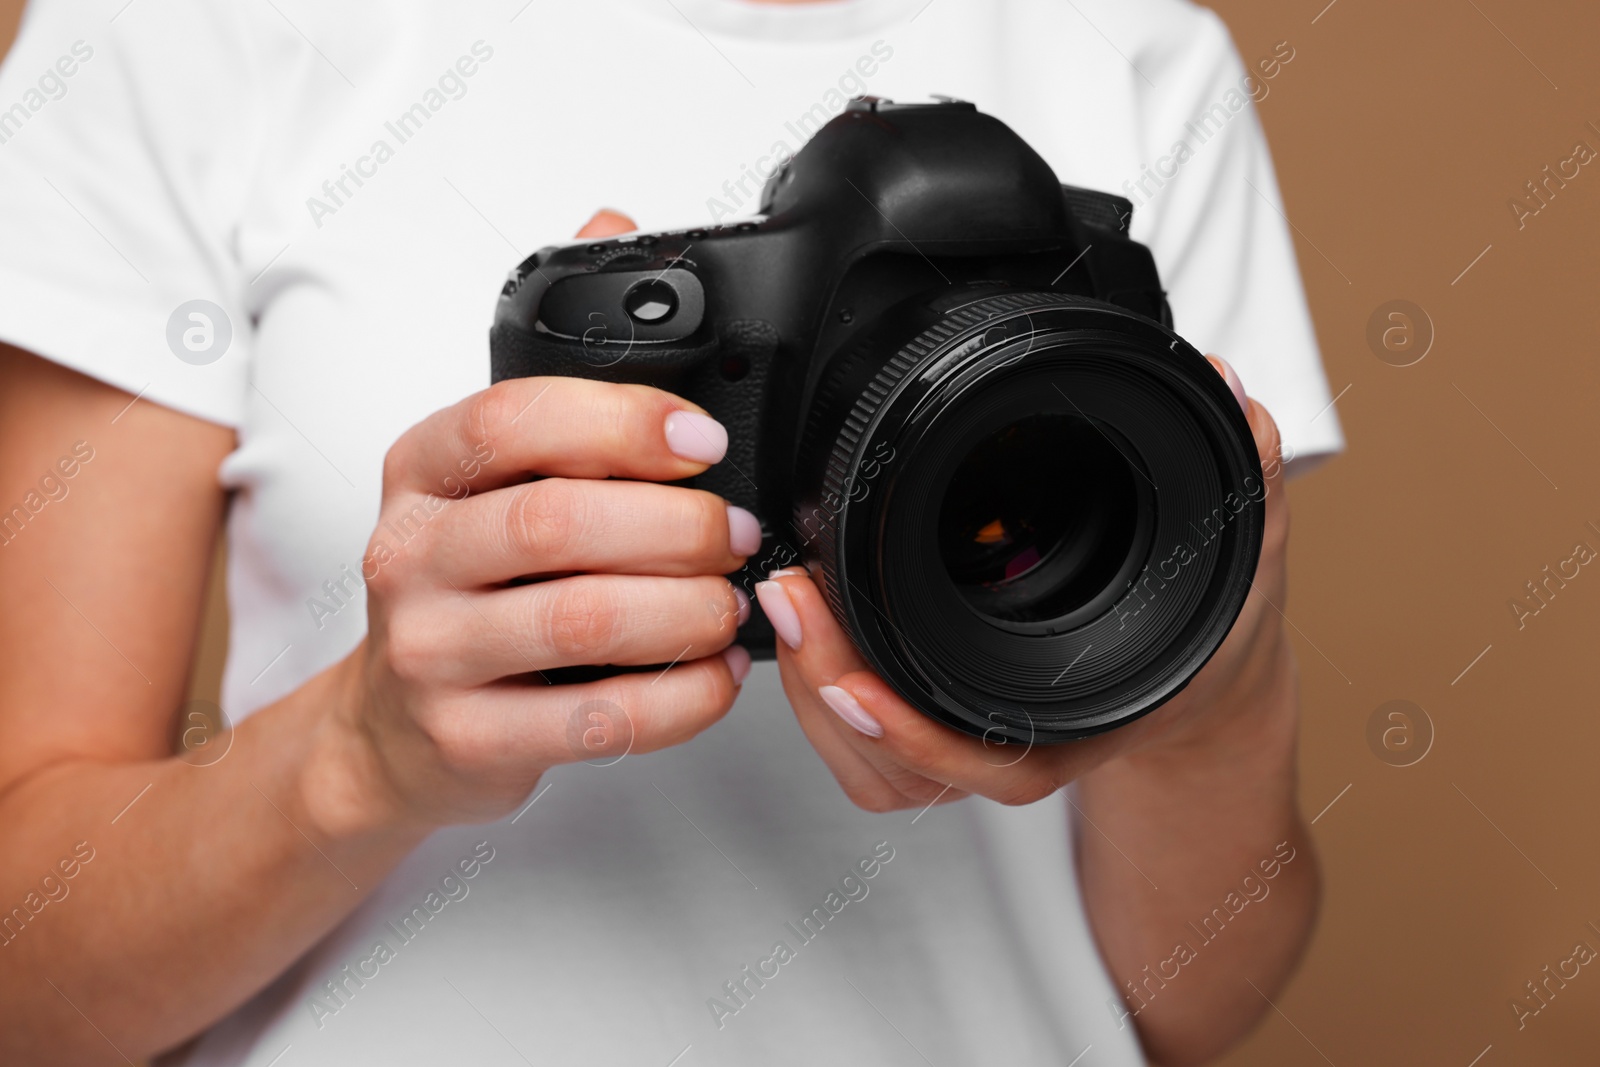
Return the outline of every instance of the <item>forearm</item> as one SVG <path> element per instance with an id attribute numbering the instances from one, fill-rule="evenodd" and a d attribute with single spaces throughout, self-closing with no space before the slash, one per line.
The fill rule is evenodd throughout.
<path id="1" fill-rule="evenodd" d="M 11 788 L 0 800 L 0 909 L 0 989 L 0 1060 L 9 1063 L 119 1063 L 180 1043 L 258 991 L 358 904 L 369 890 L 420 840 L 421 829 L 394 829 L 356 815 L 356 800 L 338 789 L 341 739 L 329 734 L 330 707 L 345 697 L 338 667 L 241 724 L 224 759 L 204 767 L 174 759 L 128 764 L 71 763 L 46 769 Z"/>
<path id="2" fill-rule="evenodd" d="M 1083 892 L 1096 937 L 1124 1001 L 1122 1022 L 1136 1024 L 1148 1056 L 1165 1066 L 1208 1062 L 1245 1034 L 1286 981 L 1308 940 L 1318 902 L 1320 884 L 1315 855 L 1297 806 L 1295 764 L 1297 703 L 1293 659 L 1285 645 L 1276 653 L 1277 664 L 1215 726 L 1176 744 L 1108 763 L 1080 780 L 1076 802 L 1081 810 L 1078 851 Z"/>

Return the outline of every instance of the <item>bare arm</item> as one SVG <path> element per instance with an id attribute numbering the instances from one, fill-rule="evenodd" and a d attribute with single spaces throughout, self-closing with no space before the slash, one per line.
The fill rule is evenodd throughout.
<path id="1" fill-rule="evenodd" d="M 1313 847 L 1297 807 L 1295 792 L 1296 697 L 1293 658 L 1280 632 L 1275 662 L 1261 677 L 1259 690 L 1241 696 L 1242 714 L 1207 738 L 1107 764 L 1084 777 L 1079 784 L 1079 868 L 1087 910 L 1122 1000 L 1107 1006 L 1123 1025 L 1136 1025 L 1148 1056 L 1167 1067 L 1209 1062 L 1243 1037 L 1277 998 L 1310 938 L 1319 897 L 1319 872 Z"/>
<path id="2" fill-rule="evenodd" d="M 20 907 L 0 941 L 0 1062 L 22 1064 L 116 1064 L 179 1044 L 261 989 L 348 912 L 429 830 L 448 823 L 489 821 L 512 811 L 550 766 L 605 753 L 614 742 L 641 753 L 686 741 L 730 708 L 750 659 L 729 645 L 746 614 L 726 578 L 760 542 L 755 520 L 708 493 L 656 484 L 704 472 L 722 430 L 690 404 L 654 389 L 561 379 L 520 379 L 465 399 L 406 432 L 387 455 L 381 519 L 431 514 L 424 532 L 401 546 L 368 545 L 368 638 L 343 661 L 242 723 L 224 759 L 197 767 L 169 754 L 196 632 L 207 557 L 222 510 L 216 466 L 232 445 L 231 432 L 148 403 L 16 350 L 0 349 L 0 501 L 21 500 L 78 440 L 94 451 L 0 550 L 0 907 Z M 541 670 L 583 663 L 654 664 L 683 657 L 660 677 L 634 673 L 576 686 L 530 682 Z M 608 700 L 631 725 L 574 752 L 566 731 L 574 708 Z M 540 418 L 516 420 L 540 396 Z"/>
<path id="3" fill-rule="evenodd" d="M 324 708 L 347 698 L 325 677 L 246 721 L 221 763 L 201 768 L 169 757 L 194 645 L 208 558 L 224 503 L 214 472 L 233 442 L 231 431 L 144 401 L 127 408 L 129 395 L 13 349 L 0 349 L 0 499 L 29 516 L 6 527 L 0 552 L 0 796 L 0 973 L 0 1059 L 18 1063 L 121 1062 L 184 1038 L 259 988 L 362 899 L 343 875 L 369 888 L 416 840 L 406 832 L 333 840 L 306 806 L 304 781 Z M 66 490 L 55 500 L 38 483 L 49 470 Z M 329 858 L 321 858 L 290 820 L 314 836 Z M 57 466 L 64 455 L 78 461 L 70 479 Z"/>
<path id="4" fill-rule="evenodd" d="M 1030 749 L 1021 761 L 997 766 L 979 740 L 958 734 L 915 711 L 871 671 L 838 626 L 815 584 L 800 571 L 786 571 L 756 588 L 769 618 L 793 620 L 777 627 L 786 689 L 803 728 L 853 801 L 871 811 L 918 807 L 975 793 L 1009 804 L 1037 803 L 1076 780 L 1084 820 L 1079 837 L 1079 871 L 1091 927 L 1116 983 L 1143 985 L 1147 964 L 1156 976 L 1144 1001 L 1131 996 L 1128 1008 L 1109 1005 L 1124 1026 L 1135 1025 L 1147 1053 L 1162 1064 L 1194 1064 L 1213 1058 L 1242 1037 L 1281 989 L 1309 936 L 1318 894 L 1317 865 L 1294 804 L 1296 702 L 1293 658 L 1276 605 L 1283 605 L 1288 524 L 1278 433 L 1268 413 L 1238 389 L 1261 456 L 1266 490 L 1266 532 L 1253 592 L 1224 644 L 1182 693 L 1141 720 L 1073 744 Z M 1220 937 L 1205 942 L 1205 920 L 1214 906 L 1224 908 Z M 1194 961 L 1168 964 L 1185 937 L 1194 945 Z M 1219 360 L 1217 370 L 1238 381 Z"/>
<path id="5" fill-rule="evenodd" d="M 1282 611 L 1287 605 L 1288 502 L 1283 488 L 1282 449 L 1276 426 L 1259 403 L 1246 402 L 1267 489 L 1264 540 L 1253 591 L 1222 648 L 1179 698 L 1177 713 L 1160 722 L 1148 742 L 1084 775 L 1079 784 L 1079 868 L 1087 908 L 1100 946 L 1123 998 L 1118 1017 L 1137 1026 L 1148 1056 L 1169 1067 L 1209 1062 L 1243 1037 L 1277 997 L 1310 939 L 1321 888 L 1317 861 L 1296 798 L 1297 671 Z"/>

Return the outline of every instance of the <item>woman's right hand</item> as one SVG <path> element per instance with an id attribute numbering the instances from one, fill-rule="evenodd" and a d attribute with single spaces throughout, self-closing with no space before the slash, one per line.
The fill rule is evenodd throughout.
<path id="1" fill-rule="evenodd" d="M 756 518 L 708 492 L 658 484 L 700 474 L 724 455 L 727 432 L 695 405 L 654 388 L 554 377 L 505 381 L 434 414 L 401 436 L 386 457 L 380 518 L 363 562 L 368 598 L 369 635 L 340 668 L 346 699 L 328 722 L 339 757 L 321 769 L 322 796 L 338 797 L 341 810 L 322 814 L 345 828 L 396 822 L 425 827 L 498 818 L 527 796 L 545 770 L 559 763 L 645 752 L 684 742 L 726 714 L 750 665 L 749 655 L 731 642 L 750 605 L 725 577 L 761 546 Z M 670 669 L 619 675 L 581 684 L 548 684 L 539 672 L 575 665 L 673 663 Z"/>

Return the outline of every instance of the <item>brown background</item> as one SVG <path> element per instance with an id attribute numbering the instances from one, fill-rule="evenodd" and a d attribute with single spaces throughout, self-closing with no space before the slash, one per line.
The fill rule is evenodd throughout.
<path id="1" fill-rule="evenodd" d="M 1333 389 L 1350 443 L 1348 454 L 1292 489 L 1295 523 L 1291 604 L 1305 692 L 1302 803 L 1315 824 L 1326 872 L 1326 902 L 1319 931 L 1300 975 L 1229 1066 L 1393 1064 L 1572 1064 L 1600 1062 L 1600 967 L 1587 967 L 1519 1032 L 1509 1001 L 1583 940 L 1600 950 L 1600 860 L 1595 634 L 1600 631 L 1600 567 L 1586 567 L 1520 630 L 1507 602 L 1583 541 L 1600 551 L 1600 476 L 1595 467 L 1595 240 L 1600 219 L 1600 165 L 1587 167 L 1520 231 L 1507 201 L 1582 140 L 1598 150 L 1600 9 L 1572 0 L 1530 7 L 1507 0 L 1301 1 L 1217 0 L 1247 61 L 1287 39 L 1297 52 L 1262 104 Z M 1401 297 L 1424 307 L 1437 333 L 1428 356 L 1402 369 L 1379 361 L 1365 339 L 1374 308 Z M 1365 740 L 1369 715 L 1393 698 L 1424 707 L 1437 733 L 1425 759 L 1404 769 L 1380 762 Z M 226 626 L 216 597 L 195 692 L 215 694 Z M 8 41 L 18 0 L 0 0 L 0 52 Z"/>

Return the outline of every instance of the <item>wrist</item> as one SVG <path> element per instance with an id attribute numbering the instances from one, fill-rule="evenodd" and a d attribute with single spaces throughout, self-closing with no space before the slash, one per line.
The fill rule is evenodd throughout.
<path id="1" fill-rule="evenodd" d="M 308 683 L 303 693 L 309 711 L 309 747 L 296 779 L 299 802 L 313 830 L 326 840 L 345 841 L 376 837 L 421 837 L 434 828 L 417 817 L 394 784 L 372 734 L 362 723 L 363 689 L 361 667 L 364 643 L 343 660 Z"/>
<path id="2" fill-rule="evenodd" d="M 1247 670 L 1236 672 L 1225 686 L 1188 695 L 1176 721 L 1118 762 L 1157 779 L 1176 782 L 1219 775 L 1283 783 L 1285 796 L 1292 796 L 1298 741 L 1298 670 L 1290 643 L 1278 632 Z"/>

